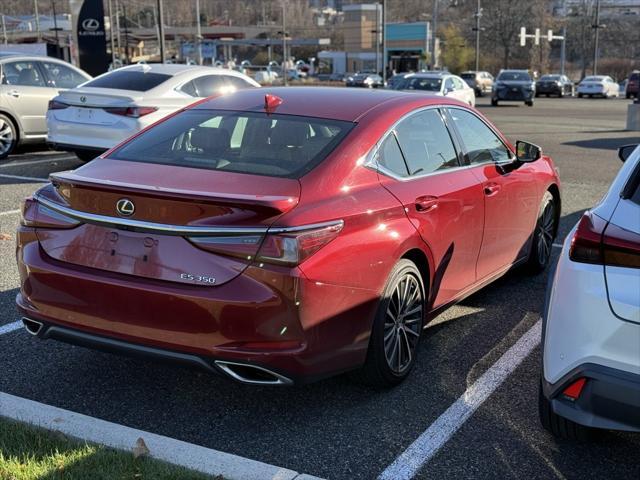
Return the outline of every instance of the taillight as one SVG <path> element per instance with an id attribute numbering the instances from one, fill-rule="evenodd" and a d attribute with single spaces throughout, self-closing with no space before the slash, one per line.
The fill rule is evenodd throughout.
<path id="1" fill-rule="evenodd" d="M 32 197 L 28 197 L 24 202 L 22 206 L 21 225 L 36 228 L 73 228 L 80 224 L 81 222 L 55 211 L 39 203 Z"/>
<path id="2" fill-rule="evenodd" d="M 152 113 L 158 110 L 156 107 L 107 107 L 103 109 L 108 113 L 134 118 L 138 118 Z"/>
<path id="3" fill-rule="evenodd" d="M 640 268 L 640 235 L 609 223 L 588 211 L 581 219 L 571 242 L 569 254 L 570 259 L 577 262 L 595 264 L 636 268 Z"/>
<path id="4" fill-rule="evenodd" d="M 191 237 L 187 239 L 200 248 L 214 253 L 252 260 L 255 256 L 264 236 L 262 235 L 234 235 L 232 236 Z"/>
<path id="5" fill-rule="evenodd" d="M 54 100 L 50 100 L 48 103 L 48 110 L 58 110 L 65 109 L 69 107 L 70 106 L 62 102 Z"/>
<path id="6" fill-rule="evenodd" d="M 290 232 L 279 234 L 267 234 L 258 254 L 257 260 L 263 262 L 291 266 L 297 265 L 315 253 L 335 238 L 339 234 L 345 224 L 342 221 L 328 226 L 310 230 L 303 230 L 299 232 Z"/>

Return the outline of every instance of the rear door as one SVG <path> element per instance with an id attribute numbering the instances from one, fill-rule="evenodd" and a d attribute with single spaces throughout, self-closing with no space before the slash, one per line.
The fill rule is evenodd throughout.
<path id="1" fill-rule="evenodd" d="M 484 234 L 477 264 L 478 279 L 484 278 L 512 264 L 526 255 L 528 251 L 529 240 L 535 224 L 539 207 L 539 196 L 533 168 L 530 164 L 524 164 L 515 169 L 505 168 L 512 162 L 513 154 L 491 127 L 478 116 L 469 110 L 458 108 L 449 108 L 448 112 L 464 147 L 466 161 L 482 186 L 485 208 Z"/>
<path id="2" fill-rule="evenodd" d="M 611 308 L 616 315 L 626 320 L 640 323 L 640 160 L 629 181 L 604 233 L 606 243 L 616 245 L 618 267 L 605 263 L 605 274 L 607 291 Z"/>
<path id="3" fill-rule="evenodd" d="M 57 90 L 48 86 L 43 72 L 37 61 L 25 60 L 5 62 L 2 66 L 2 83 L 0 87 L 0 96 L 20 118 L 20 122 L 26 135 L 46 135 L 46 124 L 45 117 L 49 101 L 57 94 Z"/>
<path id="4" fill-rule="evenodd" d="M 448 303 L 476 281 L 475 264 L 481 243 L 484 218 L 483 193 L 478 180 L 468 169 L 462 168 L 453 140 L 438 109 L 431 108 L 416 112 L 399 123 L 381 144 L 377 162 L 381 172 L 380 181 L 404 206 L 410 220 L 432 252 L 435 262 L 434 268 L 436 272 L 433 284 L 430 289 L 430 299 L 435 307 Z"/>

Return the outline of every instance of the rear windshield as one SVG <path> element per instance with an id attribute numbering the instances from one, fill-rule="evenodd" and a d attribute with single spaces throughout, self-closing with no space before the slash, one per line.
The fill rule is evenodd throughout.
<path id="1" fill-rule="evenodd" d="M 461 76 L 461 78 L 466 79 L 475 79 L 476 75 L 475 73 L 462 73 Z"/>
<path id="2" fill-rule="evenodd" d="M 298 116 L 245 112 L 206 110 L 189 110 L 168 119 L 135 138 L 109 156 L 114 159 L 269 176 L 292 178 L 299 178 L 321 162 L 340 142 L 355 124 L 348 122 Z"/>
<path id="3" fill-rule="evenodd" d="M 545 75 L 541 77 L 540 80 L 560 80 L 560 76 L 558 75 Z"/>
<path id="4" fill-rule="evenodd" d="M 147 91 L 159 85 L 169 79 L 171 75 L 139 71 L 120 71 L 116 70 L 86 83 L 83 87 L 90 87 L 127 90 L 140 91 Z"/>
<path id="5" fill-rule="evenodd" d="M 415 90 L 434 91 L 439 92 L 442 83 L 442 79 L 436 78 L 412 77 L 414 78 L 407 79 L 402 88 L 410 90 Z"/>
<path id="6" fill-rule="evenodd" d="M 498 77 L 498 81 L 532 81 L 530 76 L 527 72 L 508 71 L 500 73 Z"/>

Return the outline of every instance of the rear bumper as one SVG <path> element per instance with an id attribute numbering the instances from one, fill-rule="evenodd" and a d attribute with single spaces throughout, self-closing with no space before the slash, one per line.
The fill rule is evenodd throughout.
<path id="1" fill-rule="evenodd" d="M 584 364 L 574 369 L 559 381 L 554 384 L 547 382 L 543 379 L 543 392 L 546 398 L 550 400 L 554 413 L 584 426 L 606 429 L 640 432 L 640 375 L 635 374 L 594 364 Z M 587 380 L 580 396 L 574 402 L 566 398 L 561 392 L 579 378 L 586 378 Z"/>
<path id="2" fill-rule="evenodd" d="M 235 279 L 216 287 L 183 285 L 75 266 L 50 258 L 40 247 L 33 231 L 22 226 L 18 233 L 18 267 L 21 279 L 21 290 L 16 299 L 18 308 L 24 316 L 44 324 L 41 338 L 52 338 L 85 345 L 192 364 L 219 372 L 216 360 L 266 368 L 298 383 L 315 380 L 358 367 L 364 362 L 371 325 L 378 298 L 375 292 L 312 282 L 298 271 L 281 268 L 270 269 L 250 267 Z"/>

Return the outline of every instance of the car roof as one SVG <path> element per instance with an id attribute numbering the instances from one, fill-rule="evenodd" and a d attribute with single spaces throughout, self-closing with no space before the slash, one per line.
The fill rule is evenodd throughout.
<path id="1" fill-rule="evenodd" d="M 390 105 L 414 104 L 419 98 L 422 105 L 455 104 L 459 103 L 447 101 L 442 97 L 415 94 L 393 90 L 378 90 L 325 87 L 268 87 L 257 89 L 243 89 L 230 94 L 207 99 L 193 106 L 196 109 L 214 109 L 240 111 L 264 112 L 265 94 L 276 95 L 284 101 L 275 109 L 275 113 L 350 121 L 356 121 L 370 110 L 383 103 Z"/>

